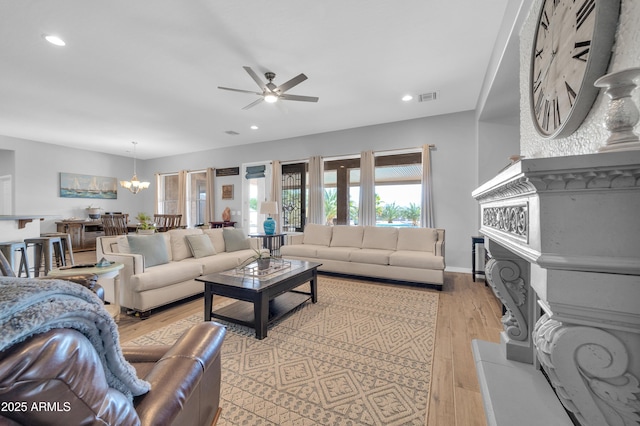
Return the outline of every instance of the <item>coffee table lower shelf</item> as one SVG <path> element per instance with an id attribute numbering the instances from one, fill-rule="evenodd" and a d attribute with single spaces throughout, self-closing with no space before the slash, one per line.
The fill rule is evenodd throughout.
<path id="1" fill-rule="evenodd" d="M 222 308 L 217 309 L 211 313 L 210 317 L 250 327 L 255 329 L 255 322 L 254 305 L 252 302 L 240 301 L 236 301 Z M 308 293 L 296 292 L 290 291 L 279 296 L 269 302 L 268 325 L 287 314 L 311 299 L 311 295 Z"/>

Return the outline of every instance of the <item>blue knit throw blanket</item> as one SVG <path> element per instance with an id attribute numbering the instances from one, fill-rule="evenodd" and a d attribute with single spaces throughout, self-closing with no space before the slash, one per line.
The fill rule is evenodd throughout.
<path id="1" fill-rule="evenodd" d="M 104 308 L 102 301 L 91 291 L 81 285 L 61 280 L 36 280 L 24 278 L 0 277 L 0 351 L 3 351 L 33 335 L 42 333 L 57 328 L 68 328 L 77 330 L 86 336 L 99 354 L 105 374 L 109 386 L 120 391 L 130 398 L 148 392 L 151 384 L 138 378 L 132 365 L 125 360 L 120 347 L 117 326 L 112 318 Z"/>

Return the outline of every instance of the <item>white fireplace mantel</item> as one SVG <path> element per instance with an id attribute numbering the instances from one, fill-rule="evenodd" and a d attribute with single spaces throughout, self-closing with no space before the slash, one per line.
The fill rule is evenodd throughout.
<path id="1" fill-rule="evenodd" d="M 568 412 L 580 425 L 640 425 L 640 150 L 564 157 L 525 159 L 514 164 L 474 191 L 472 195 L 481 204 L 481 230 L 492 258 L 486 266 L 487 280 L 506 308 L 500 346 L 474 341 L 474 352 L 489 424 L 523 424 L 522 407 L 538 414 L 530 418 L 533 424 L 541 424 L 541 416 L 548 416 L 546 424 L 570 424 Z M 560 401 L 567 412 L 550 407 L 549 397 L 558 405 Z M 554 389 L 543 379 L 542 368 Z"/>

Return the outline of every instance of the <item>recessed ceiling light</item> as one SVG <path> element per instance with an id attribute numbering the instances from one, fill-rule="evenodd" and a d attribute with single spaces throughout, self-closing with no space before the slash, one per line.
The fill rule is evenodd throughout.
<path id="1" fill-rule="evenodd" d="M 249 127 L 253 130 L 257 130 L 259 127 L 256 125 L 252 125 Z"/>
<path id="2" fill-rule="evenodd" d="M 403 101 L 407 102 L 412 100 L 414 96 L 406 94 L 408 95 L 406 95 L 402 97 L 402 101 Z"/>
<path id="3" fill-rule="evenodd" d="M 51 35 L 43 34 L 44 39 L 50 43 L 53 44 L 57 46 L 64 46 L 67 44 L 60 37 L 53 35 Z"/>

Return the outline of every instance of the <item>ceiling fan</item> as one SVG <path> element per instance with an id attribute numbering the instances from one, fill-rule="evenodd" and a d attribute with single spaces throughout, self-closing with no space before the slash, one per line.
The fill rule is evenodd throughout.
<path id="1" fill-rule="evenodd" d="M 286 94 L 285 92 L 307 79 L 307 76 L 302 73 L 277 87 L 272 81 L 275 78 L 276 74 L 272 72 L 266 72 L 265 77 L 268 82 L 263 82 L 253 70 L 247 66 L 243 66 L 245 70 L 259 86 L 262 92 L 258 92 L 247 90 L 236 89 L 218 86 L 219 89 L 258 95 L 260 98 L 241 109 L 248 109 L 264 101 L 270 103 L 277 102 L 279 99 L 286 100 L 312 102 L 317 102 L 319 98 L 315 97 Z"/>

